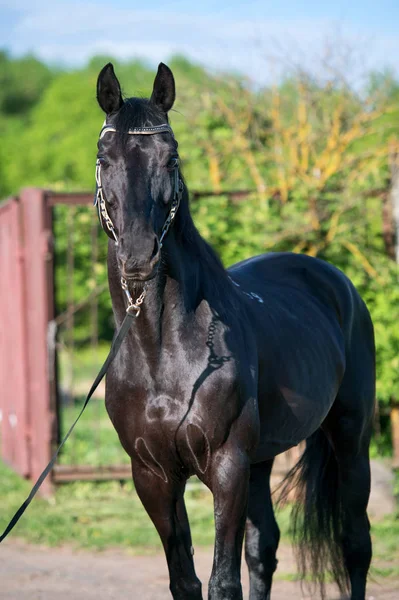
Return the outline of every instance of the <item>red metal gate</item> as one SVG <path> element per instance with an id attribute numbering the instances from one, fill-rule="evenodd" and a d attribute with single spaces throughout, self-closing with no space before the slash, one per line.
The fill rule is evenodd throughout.
<path id="1" fill-rule="evenodd" d="M 56 433 L 54 429 L 55 391 L 54 364 L 50 364 L 47 348 L 48 327 L 53 317 L 53 289 L 51 238 L 51 210 L 46 201 L 45 192 L 37 189 L 24 189 L 19 198 L 12 198 L 0 205 L 0 312 L 1 318 L 0 341 L 0 400 L 1 422 L 1 453 L 5 462 L 24 477 L 36 479 L 50 458 L 51 446 Z M 51 483 L 47 480 L 42 487 L 42 493 L 47 494 L 51 491 Z"/>

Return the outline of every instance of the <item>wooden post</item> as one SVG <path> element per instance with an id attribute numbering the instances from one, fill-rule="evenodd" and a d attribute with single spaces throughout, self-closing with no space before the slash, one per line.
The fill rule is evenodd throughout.
<path id="1" fill-rule="evenodd" d="M 26 318 L 28 393 L 28 412 L 30 435 L 30 474 L 32 479 L 36 480 L 49 461 L 51 453 L 53 422 L 55 416 L 51 393 L 52 370 L 49 365 L 48 342 L 49 326 L 54 317 L 52 296 L 53 292 L 52 243 L 51 209 L 47 205 L 44 190 L 29 188 L 22 191 L 20 198 L 23 215 L 25 284 L 26 300 L 25 312 Z M 41 488 L 42 495 L 49 495 L 51 491 L 51 482 L 47 477 Z"/>

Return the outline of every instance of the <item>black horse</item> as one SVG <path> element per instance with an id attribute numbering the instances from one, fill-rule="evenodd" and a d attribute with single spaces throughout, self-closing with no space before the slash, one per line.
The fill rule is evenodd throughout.
<path id="1" fill-rule="evenodd" d="M 306 449 L 292 475 L 303 495 L 295 515 L 301 570 L 309 569 L 324 591 L 324 571 L 331 571 L 342 592 L 348 591 L 352 600 L 364 600 L 371 550 L 367 506 L 370 488 L 369 449 L 375 394 L 375 354 L 373 328 L 368 311 L 351 282 L 338 269 L 318 259 L 286 252 L 254 257 L 225 270 L 210 246 L 201 238 L 190 216 L 187 190 L 179 170 L 177 144 L 166 117 L 176 99 L 173 72 L 160 63 L 151 98 L 123 98 L 111 63 L 105 66 L 98 77 L 97 98 L 107 117 L 98 143 L 97 192 L 100 220 L 109 237 L 108 262 L 109 284 L 116 324 L 121 325 L 127 307 L 139 314 L 106 378 L 106 406 L 121 442 L 130 457 L 135 487 L 161 538 L 169 567 L 171 592 L 175 600 L 202 598 L 201 585 L 195 573 L 190 530 L 183 498 L 186 480 L 195 473 L 213 493 L 216 532 L 213 568 L 209 586 L 210 600 L 241 600 L 240 568 L 243 538 L 245 533 L 245 556 L 250 576 L 250 600 L 269 599 L 280 533 L 272 509 L 269 480 L 274 456 L 306 439 Z"/>

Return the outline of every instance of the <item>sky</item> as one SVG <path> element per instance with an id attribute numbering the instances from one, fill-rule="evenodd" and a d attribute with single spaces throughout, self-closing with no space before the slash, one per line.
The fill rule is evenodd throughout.
<path id="1" fill-rule="evenodd" d="M 112 0 L 73 1 L 59 0 L 0 0 L 0 48 L 5 48 L 15 57 L 29 52 L 51 64 L 67 66 L 82 66 L 93 55 L 110 55 L 118 59 L 143 58 L 154 66 L 161 61 L 165 62 L 174 54 L 182 54 L 212 70 L 234 71 L 244 74 L 257 83 L 269 82 L 291 68 L 301 67 L 319 72 L 332 62 L 349 77 L 360 78 L 367 69 L 381 71 L 387 67 L 399 75 L 399 0 L 337 0 L 333 2 L 309 0 L 260 0 L 241 2 L 234 0 L 172 0 L 168 2 L 157 0 L 140 1 Z"/>

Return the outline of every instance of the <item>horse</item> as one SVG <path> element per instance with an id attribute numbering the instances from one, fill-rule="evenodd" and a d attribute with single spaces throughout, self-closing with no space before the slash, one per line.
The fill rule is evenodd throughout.
<path id="1" fill-rule="evenodd" d="M 280 535 L 271 500 L 270 478 L 274 457 L 306 439 L 305 451 L 291 474 L 299 490 L 300 501 L 293 515 L 302 577 L 309 571 L 325 595 L 325 570 L 329 570 L 340 589 L 354 600 L 365 600 L 366 580 L 372 554 L 367 507 L 370 489 L 369 449 L 375 398 L 375 352 L 373 328 L 369 312 L 352 283 L 339 269 L 319 259 L 294 253 L 272 253 L 250 258 L 227 269 L 195 227 L 189 208 L 189 193 L 179 165 L 178 145 L 167 117 L 175 101 L 175 80 L 170 68 L 160 62 L 150 98 L 124 98 L 111 62 L 102 69 L 97 79 L 97 99 L 106 116 L 98 141 L 96 201 L 101 223 L 108 236 L 108 281 L 116 327 L 120 327 L 127 310 L 137 317 L 106 377 L 106 408 L 121 443 L 130 458 L 135 488 L 162 541 L 169 570 L 171 594 L 175 600 L 201 600 L 201 584 L 195 572 L 191 534 L 184 499 L 186 480 L 195 474 L 213 493 L 215 526 L 214 560 L 209 585 L 209 600 L 242 600 L 241 559 L 245 533 L 245 559 L 250 573 L 250 600 L 270 599 L 273 574 L 277 565 L 276 554 Z"/>

